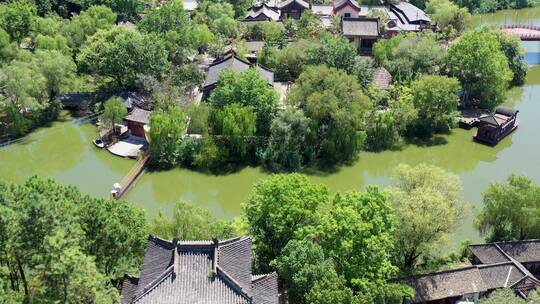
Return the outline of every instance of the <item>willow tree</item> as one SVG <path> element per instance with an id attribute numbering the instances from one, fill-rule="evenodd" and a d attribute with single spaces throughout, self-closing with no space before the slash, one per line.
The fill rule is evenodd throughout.
<path id="1" fill-rule="evenodd" d="M 447 238 L 461 222 L 467 209 L 467 205 L 461 195 L 461 184 L 459 178 L 455 175 L 447 173 L 443 169 L 433 166 L 422 164 L 415 167 L 411 167 L 407 165 L 401 165 L 396 168 L 392 178 L 392 184 L 387 190 L 391 202 L 394 209 L 394 215 L 397 228 L 394 233 L 396 244 L 394 251 L 394 263 L 404 272 L 412 272 L 423 257 L 427 257 L 434 252 L 438 245 L 444 245 Z"/>

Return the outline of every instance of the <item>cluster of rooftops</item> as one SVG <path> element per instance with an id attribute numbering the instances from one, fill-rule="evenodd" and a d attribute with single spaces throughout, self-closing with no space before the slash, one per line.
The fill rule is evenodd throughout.
<path id="1" fill-rule="evenodd" d="M 314 13 L 320 15 L 324 25 L 330 26 L 332 17 L 338 15 L 345 19 L 343 21 L 345 28 L 345 24 L 360 24 L 355 26 L 348 25 L 348 28 L 358 27 L 361 32 L 368 33 L 372 36 L 378 36 L 380 33 L 376 30 L 379 25 L 379 18 L 367 18 L 371 15 L 370 13 L 377 11 L 381 16 L 385 16 L 387 30 L 390 34 L 405 31 L 419 31 L 426 27 L 431 25 L 431 19 L 422 10 L 407 2 L 402 2 L 382 6 L 367 6 L 361 5 L 355 0 L 337 0 L 331 5 L 313 5 L 303 0 L 288 0 L 282 1 L 276 0 L 272 0 L 268 2 L 257 3 L 253 5 L 244 18 L 244 22 L 275 21 L 281 21 L 287 18 L 299 19 L 306 10 L 310 10 Z M 371 29 L 363 29 L 362 26 L 367 27 L 371 27 Z M 359 32 L 354 32 L 354 34 L 359 34 Z"/>
<path id="2" fill-rule="evenodd" d="M 279 304 L 278 278 L 276 273 L 253 275 L 252 270 L 252 242 L 250 237 L 239 237 L 227 240 L 191 241 L 166 240 L 153 236 L 149 236 L 144 260 L 139 277 L 125 275 L 122 282 L 121 297 L 122 304 L 143 303 L 168 303 L 241 304 Z M 415 295 L 410 303 L 453 303 L 470 300 L 476 295 L 481 296 L 500 288 L 512 288 L 519 296 L 527 297 L 530 291 L 540 286 L 540 281 L 536 278 L 540 273 L 540 240 L 526 240 L 470 245 L 472 266 L 392 280 L 414 288 Z"/>
<path id="3" fill-rule="evenodd" d="M 540 281 L 536 278 L 540 273 L 540 240 L 525 240 L 521 241 L 511 241 L 494 243 L 469 245 L 469 249 L 472 256 L 472 266 L 465 267 L 444 271 L 400 279 L 396 281 L 409 285 L 414 289 L 415 293 L 412 303 L 455 303 L 461 301 L 473 300 L 475 293 L 480 296 L 484 295 L 496 289 L 509 288 L 513 290 L 520 296 L 527 297 L 530 291 L 540 286 Z"/>

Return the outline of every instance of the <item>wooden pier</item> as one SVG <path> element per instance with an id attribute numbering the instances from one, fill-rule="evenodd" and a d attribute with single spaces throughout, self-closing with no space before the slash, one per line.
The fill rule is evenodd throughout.
<path id="1" fill-rule="evenodd" d="M 127 193 L 144 170 L 146 166 L 147 162 L 149 158 L 149 154 L 145 153 L 143 157 L 136 162 L 136 163 L 124 178 L 120 184 L 119 189 L 114 189 L 112 192 L 112 196 L 116 199 L 120 199 L 123 195 Z"/>

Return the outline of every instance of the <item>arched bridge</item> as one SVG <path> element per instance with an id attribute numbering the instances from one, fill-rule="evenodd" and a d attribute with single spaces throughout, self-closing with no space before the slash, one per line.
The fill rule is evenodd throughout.
<path id="1" fill-rule="evenodd" d="M 540 26 L 530 25 L 524 25 L 519 24 L 515 25 L 504 25 L 501 27 L 503 31 L 509 34 L 519 36 L 519 38 L 523 41 L 540 41 Z"/>

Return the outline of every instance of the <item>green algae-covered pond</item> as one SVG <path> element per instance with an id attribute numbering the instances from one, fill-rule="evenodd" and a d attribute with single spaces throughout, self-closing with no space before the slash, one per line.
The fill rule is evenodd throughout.
<path id="1" fill-rule="evenodd" d="M 376 153 L 362 152 L 352 165 L 341 167 L 332 172 L 307 172 L 313 181 L 326 184 L 332 191 L 361 190 L 368 184 L 383 186 L 389 184 L 389 176 L 394 168 L 401 163 L 413 165 L 424 162 L 442 167 L 460 176 L 463 184 L 463 195 L 476 208 L 481 208 L 481 193 L 491 181 L 503 180 L 511 173 L 526 174 L 540 184 L 540 66 L 533 66 L 540 63 L 540 44 L 536 42 L 524 42 L 528 60 L 533 65 L 524 86 L 509 91 L 507 104 L 520 110 L 520 125 L 516 132 L 506 138 L 497 147 L 490 147 L 471 142 L 475 130 L 456 129 L 450 135 L 438 137 L 431 145 L 408 145 L 401 150 Z M 16 144 L 0 148 L 0 179 L 19 183 L 33 175 L 53 178 L 63 183 L 77 186 L 85 193 L 104 197 L 109 196 L 113 183 L 119 182 L 130 169 L 135 161 L 115 157 L 93 146 L 92 140 L 98 133 L 93 125 L 79 122 L 65 113 L 60 120 L 49 126 L 37 130 Z M 253 184 L 268 175 L 261 168 L 248 168 L 235 173 L 217 176 L 183 169 L 176 169 L 164 172 L 146 172 L 124 199 L 145 208 L 150 218 L 160 210 L 167 212 L 181 198 L 212 210 L 218 217 L 231 218 L 240 213 L 242 204 L 249 196 Z M 540 24 L 540 8 L 517 11 L 507 11 L 475 18 L 474 24 L 515 22 Z M 455 240 L 468 239 L 479 240 L 478 233 L 474 230 L 471 215 L 456 233 Z"/>

